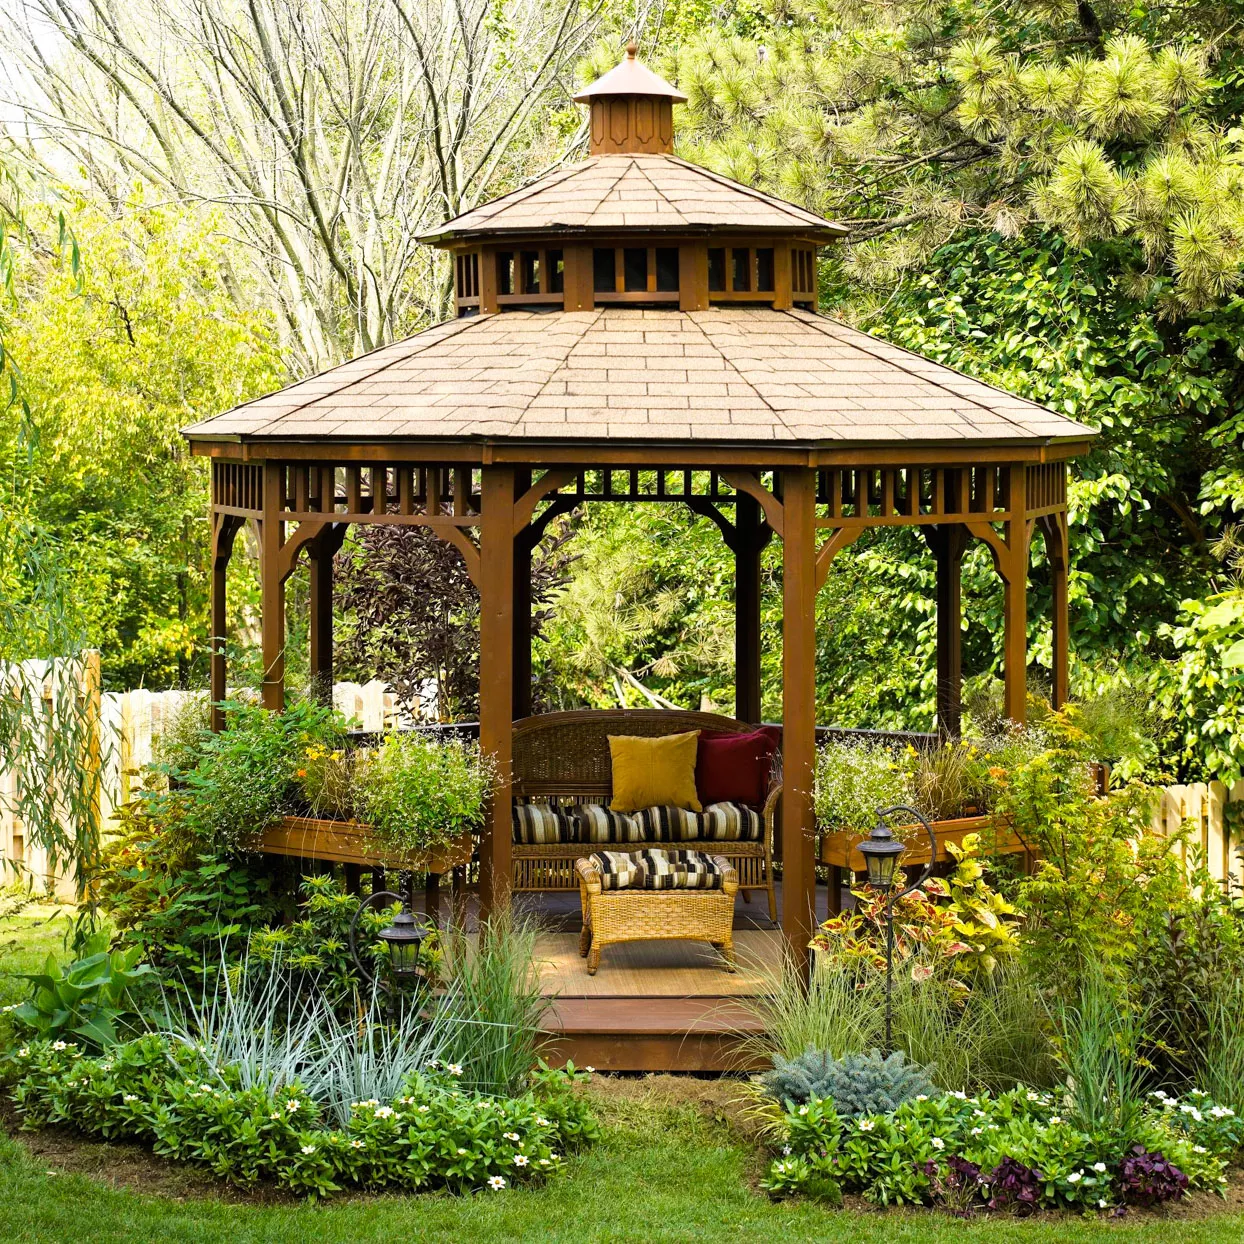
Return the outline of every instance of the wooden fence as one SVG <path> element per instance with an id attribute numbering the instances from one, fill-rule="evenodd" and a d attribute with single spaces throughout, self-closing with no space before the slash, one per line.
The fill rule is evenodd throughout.
<path id="1" fill-rule="evenodd" d="M 1166 836 L 1173 836 L 1186 826 L 1189 832 L 1181 848 L 1186 863 L 1203 862 L 1212 878 L 1221 882 L 1231 881 L 1235 886 L 1244 886 L 1244 835 L 1237 829 L 1234 842 L 1232 805 L 1244 802 L 1244 781 L 1238 781 L 1229 787 L 1218 781 L 1165 787 L 1155 808 L 1152 822 L 1154 832 Z"/>
<path id="2" fill-rule="evenodd" d="M 192 710 L 196 701 L 206 706 L 206 692 L 169 690 L 157 692 L 140 689 L 117 693 L 100 693 L 98 653 L 87 653 L 79 679 L 79 694 L 84 697 L 89 739 L 84 752 L 97 773 L 100 824 L 105 834 L 116 810 L 132 798 L 139 771 L 155 758 L 161 736 L 183 711 Z M 0 885 L 22 878 L 65 901 L 74 899 L 73 878 L 58 875 L 41 846 L 31 840 L 17 812 L 17 770 L 11 759 L 0 755 Z M 402 723 L 393 694 L 382 681 L 374 680 L 366 684 L 342 683 L 334 684 L 333 705 L 362 730 L 378 733 Z M 28 662 L 0 673 L 20 676 L 28 685 L 41 686 L 44 718 L 49 724 L 55 720 L 58 689 L 63 693 L 65 682 L 48 662 Z M 25 742 L 34 745 L 41 732 L 36 729 Z"/>
<path id="3" fill-rule="evenodd" d="M 116 809 L 132 798 L 137 772 L 154 758 L 160 737 L 172 722 L 196 700 L 205 702 L 206 692 L 134 690 L 120 693 L 100 693 L 98 653 L 87 653 L 72 686 L 93 735 L 83 748 L 87 763 L 96 766 L 101 824 L 105 832 Z M 1153 832 L 1172 836 L 1190 821 L 1188 836 L 1181 849 L 1189 864 L 1199 857 L 1215 879 L 1244 886 L 1244 824 L 1233 842 L 1231 804 L 1244 802 L 1243 780 L 1228 788 L 1219 781 L 1164 787 L 1153 816 Z M 0 884 L 21 874 L 64 899 L 73 899 L 73 879 L 57 876 L 41 847 L 30 841 L 15 809 L 17 773 L 10 759 L 0 755 Z M 365 732 L 376 733 L 407 723 L 397 712 L 394 696 L 381 681 L 374 680 L 365 684 L 339 683 L 334 685 L 333 706 Z M 42 702 L 49 729 L 56 716 L 56 696 L 65 694 L 70 681 L 56 676 L 49 662 L 26 662 L 19 671 L 27 680 L 42 681 Z M 42 731 L 33 731 L 30 744 L 38 746 Z M 0 670 L 4 681 L 14 670 Z"/>

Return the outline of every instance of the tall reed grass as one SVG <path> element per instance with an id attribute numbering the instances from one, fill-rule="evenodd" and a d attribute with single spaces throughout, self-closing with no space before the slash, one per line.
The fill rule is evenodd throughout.
<path id="1" fill-rule="evenodd" d="M 1212 991 L 1207 1008 L 1207 1027 L 1206 1038 L 1199 1060 L 1197 1086 L 1207 1092 L 1216 1103 L 1231 1107 L 1239 1114 L 1244 1115 L 1244 981 L 1230 980 L 1218 984 Z"/>

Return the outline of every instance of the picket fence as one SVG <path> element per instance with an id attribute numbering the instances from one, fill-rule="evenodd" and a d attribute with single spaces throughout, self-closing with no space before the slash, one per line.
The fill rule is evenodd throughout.
<path id="1" fill-rule="evenodd" d="M 100 692 L 98 654 L 87 653 L 77 683 L 90 736 L 85 751 L 87 765 L 95 765 L 101 826 L 106 833 L 117 809 L 132 799 L 141 769 L 154 759 L 164 731 L 197 701 L 205 706 L 206 692 L 170 690 L 156 692 L 140 689 L 117 693 Z M 9 758 L 0 755 L 0 886 L 19 879 L 66 901 L 74 899 L 73 879 L 58 874 L 41 846 L 30 840 L 16 810 L 17 774 Z M 365 732 L 379 732 L 404 723 L 391 690 L 380 680 L 363 684 L 344 682 L 333 685 L 333 706 Z M 0 681 L 9 686 L 15 674 L 34 687 L 41 682 L 43 711 L 46 721 L 55 721 L 57 693 L 64 694 L 66 680 L 56 677 L 48 662 L 28 662 L 0 671 Z M 22 745 L 39 746 L 40 731 L 32 731 Z"/>

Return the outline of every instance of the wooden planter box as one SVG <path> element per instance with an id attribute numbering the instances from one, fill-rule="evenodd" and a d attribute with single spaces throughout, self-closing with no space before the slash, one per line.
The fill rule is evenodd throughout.
<path id="1" fill-rule="evenodd" d="M 986 848 L 993 854 L 1027 854 L 1027 848 L 1005 823 L 997 823 L 991 814 L 933 822 L 932 827 L 938 843 L 937 864 L 953 860 L 946 848 L 949 843 L 961 845 L 965 836 L 974 833 L 981 833 Z M 819 863 L 860 873 L 866 870 L 866 864 L 857 847 L 867 834 L 835 832 L 821 834 Z M 921 865 L 929 861 L 930 847 L 922 826 L 914 825 L 893 829 L 896 837 L 911 837 L 912 845 L 902 860 L 903 865 Z"/>
<path id="2" fill-rule="evenodd" d="M 381 849 L 372 836 L 370 826 L 358 822 L 287 816 L 266 830 L 255 843 L 257 850 L 269 854 L 433 874 L 443 874 L 470 862 L 474 843 L 471 833 L 464 834 L 447 846 L 431 852 L 420 852 L 404 855 Z"/>

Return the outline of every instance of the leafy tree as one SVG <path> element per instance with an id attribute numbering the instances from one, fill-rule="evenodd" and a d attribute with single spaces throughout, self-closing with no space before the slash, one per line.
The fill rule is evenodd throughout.
<path id="1" fill-rule="evenodd" d="M 840 278 L 884 289 L 964 228 L 1016 236 L 1027 224 L 1042 222 L 1078 244 L 1123 237 L 1138 241 L 1137 274 L 1170 277 L 1166 298 L 1179 309 L 1199 309 L 1228 295 L 1239 283 L 1244 231 L 1244 173 L 1237 127 L 1240 42 L 1237 5 L 1195 1 L 1175 8 L 1100 0 L 1002 5 L 905 0 L 879 5 L 850 0 L 769 0 L 724 29 L 714 26 L 669 56 L 669 68 L 689 98 L 680 142 L 687 156 L 854 225 L 853 243 L 842 253 Z"/>
<path id="2" fill-rule="evenodd" d="M 26 253 L 7 341 L 21 359 L 30 421 L 16 405 L 0 416 L 0 462 L 11 472 L 26 454 L 34 489 L 30 507 L 65 552 L 75 603 L 90 641 L 103 650 L 106 681 L 121 686 L 184 684 L 199 675 L 205 649 L 208 533 L 205 465 L 190 456 L 179 428 L 279 385 L 282 375 L 270 316 L 240 311 L 221 274 L 226 240 L 196 214 L 149 206 L 136 195 L 118 219 L 78 199 L 73 208 L 76 232 L 89 259 L 78 274 L 35 236 Z M 21 593 L 38 591 L 38 577 L 24 576 Z"/>

